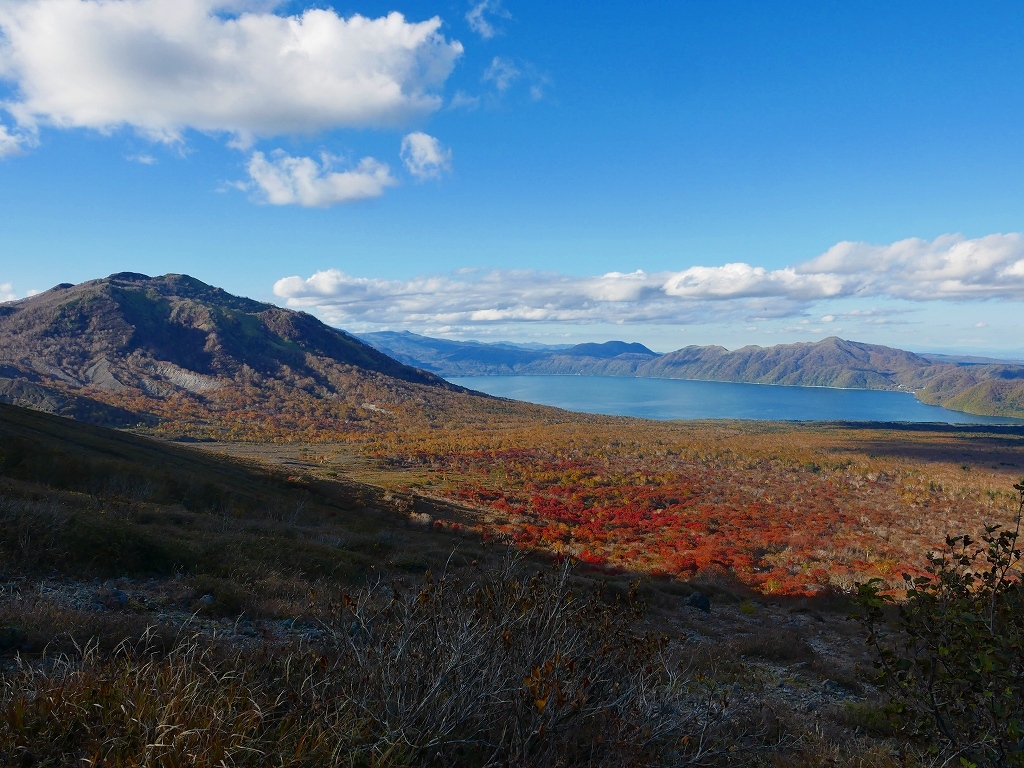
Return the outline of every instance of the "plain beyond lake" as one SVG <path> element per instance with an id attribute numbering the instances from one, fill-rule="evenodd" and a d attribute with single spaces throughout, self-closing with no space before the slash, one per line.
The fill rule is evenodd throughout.
<path id="1" fill-rule="evenodd" d="M 449 378 L 452 383 L 492 395 L 582 412 L 663 420 L 680 419 L 754 419 L 788 421 L 837 421 L 930 422 L 958 424 L 1024 424 L 1024 420 L 964 413 L 921 403 L 912 394 L 903 392 L 684 380 L 602 376 L 532 375 L 528 376 L 482 376 Z"/>

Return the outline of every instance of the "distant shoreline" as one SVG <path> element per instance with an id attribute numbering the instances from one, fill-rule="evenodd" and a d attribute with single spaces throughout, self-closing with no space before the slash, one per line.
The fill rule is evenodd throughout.
<path id="1" fill-rule="evenodd" d="M 584 402 L 571 405 L 545 400 L 524 400 L 576 412 L 665 420 L 747 420 L 773 422 L 856 423 L 903 424 L 945 424 L 951 426 L 999 426 L 1024 429 L 1024 419 L 1011 416 L 973 413 L 922 401 L 915 392 L 903 389 L 892 389 L 814 385 L 802 385 L 703 379 L 605 374 L 569 373 L 547 374 L 543 373 L 513 374 L 496 373 L 456 376 L 446 379 L 451 383 L 477 390 L 469 380 L 514 380 L 529 379 L 536 380 L 551 379 L 574 380 L 588 379 L 601 380 L 659 382 L 682 382 L 696 384 L 719 384 L 742 385 L 789 390 L 830 391 L 856 393 L 887 393 L 911 396 L 916 407 L 939 410 L 934 414 L 939 417 L 942 412 L 977 418 L 969 421 L 928 420 L 871 418 L 865 419 L 847 417 L 804 418 L 779 418 L 748 416 L 651 416 L 608 409 L 595 410 Z M 524 401 L 523 397 L 515 394 L 495 392 L 484 392 L 489 395 L 506 399 Z M 644 408 L 643 403 L 638 403 L 636 408 Z"/>
<path id="2" fill-rule="evenodd" d="M 440 376 L 481 376 L 540 375 L 648 378 L 827 389 L 908 392 L 923 404 L 939 406 L 955 412 L 1017 419 L 1024 418 L 1024 365 L 982 358 L 968 360 L 960 356 L 923 356 L 909 351 L 830 336 L 819 341 L 761 347 L 754 344 L 731 351 L 721 346 L 689 346 L 661 355 L 640 344 L 614 341 L 581 344 L 568 348 L 526 349 L 500 344 L 467 343 L 421 336 L 408 332 L 378 332 L 362 336 L 368 343 L 405 364 L 431 371 Z"/>
<path id="3" fill-rule="evenodd" d="M 524 377 L 539 378 L 544 377 L 577 378 L 583 377 L 598 378 L 633 379 L 655 381 L 683 381 L 736 384 L 745 384 L 757 386 L 793 388 L 820 389 L 847 391 L 893 392 L 898 393 L 916 395 L 916 391 L 901 389 L 877 389 L 861 387 L 839 387 L 826 385 L 786 384 L 763 382 L 753 382 L 717 379 L 703 379 L 679 377 L 638 376 L 626 374 L 557 373 L 494 373 L 492 374 L 462 374 L 450 377 L 437 374 L 451 383 L 451 378 L 511 378 Z"/>

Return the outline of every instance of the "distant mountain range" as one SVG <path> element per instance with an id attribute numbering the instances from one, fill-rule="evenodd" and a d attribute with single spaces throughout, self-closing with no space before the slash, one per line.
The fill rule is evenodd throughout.
<path id="1" fill-rule="evenodd" d="M 520 345 L 504 342 L 490 343 L 453 341 L 422 336 L 408 332 L 378 332 L 359 335 L 360 339 L 397 360 L 445 376 L 532 374 L 569 374 L 586 373 L 592 375 L 632 375 L 639 366 L 660 356 L 641 344 L 613 341 L 600 344 L 588 343 L 571 346 Z"/>
<path id="2" fill-rule="evenodd" d="M 513 374 L 562 374 L 631 376 L 790 385 L 911 391 L 923 402 L 976 414 L 1024 417 L 1024 365 L 981 358 L 925 356 L 893 348 L 830 337 L 817 342 L 778 345 L 771 347 L 748 346 L 731 351 L 719 346 L 691 346 L 666 354 L 658 354 L 641 345 L 614 341 L 601 344 L 583 344 L 567 348 L 525 349 L 507 343 L 491 344 L 434 339 L 406 332 L 382 332 L 361 335 L 363 340 L 397 360 L 446 377 Z"/>

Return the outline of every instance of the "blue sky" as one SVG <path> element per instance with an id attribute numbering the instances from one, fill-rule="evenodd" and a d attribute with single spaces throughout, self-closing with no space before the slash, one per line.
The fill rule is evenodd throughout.
<path id="1" fill-rule="evenodd" d="M 763 345 L 836 335 L 913 349 L 1024 356 L 1024 142 L 1024 7 L 1020 3 L 672 2 L 668 3 L 408 2 L 308 4 L 244 0 L 0 0 L 0 299 L 122 271 L 185 272 L 237 293 L 302 308 L 348 330 L 401 329 L 462 338 L 550 341 L 624 339 L 665 351 L 689 344 Z"/>

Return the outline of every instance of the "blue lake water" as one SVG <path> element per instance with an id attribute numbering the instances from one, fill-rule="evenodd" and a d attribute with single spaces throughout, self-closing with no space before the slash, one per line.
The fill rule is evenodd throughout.
<path id="1" fill-rule="evenodd" d="M 920 403 L 912 394 L 899 392 L 749 384 L 684 380 L 621 377 L 536 375 L 532 376 L 483 376 L 450 378 L 452 383 L 493 395 L 583 412 L 657 419 L 732 419 L 927 422 L 974 424 L 1024 424 L 1024 420 L 972 415 Z"/>

